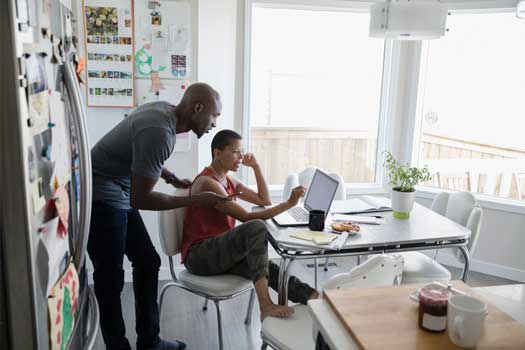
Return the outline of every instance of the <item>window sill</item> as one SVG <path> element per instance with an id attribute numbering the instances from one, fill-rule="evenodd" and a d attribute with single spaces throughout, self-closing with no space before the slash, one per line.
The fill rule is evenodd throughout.
<path id="1" fill-rule="evenodd" d="M 495 210 L 512 213 L 521 214 L 525 214 L 525 201 L 512 200 L 503 198 L 499 198 L 491 196 L 487 196 L 482 194 L 477 194 L 473 193 L 474 196 L 482 208 L 490 209 Z M 420 198 L 424 198 L 433 200 L 438 193 L 442 192 L 446 192 L 453 193 L 454 191 L 440 189 L 428 187 L 417 187 L 416 197 Z"/>

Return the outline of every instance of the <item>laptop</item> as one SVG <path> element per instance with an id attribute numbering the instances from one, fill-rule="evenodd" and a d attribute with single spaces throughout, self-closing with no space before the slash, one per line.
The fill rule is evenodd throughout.
<path id="1" fill-rule="evenodd" d="M 334 179 L 322 171 L 318 169 L 315 172 L 311 182 L 303 205 L 298 205 L 274 217 L 273 220 L 278 226 L 307 226 L 309 219 L 309 210 L 323 210 L 328 215 L 330 208 L 338 186 L 338 181 Z"/>

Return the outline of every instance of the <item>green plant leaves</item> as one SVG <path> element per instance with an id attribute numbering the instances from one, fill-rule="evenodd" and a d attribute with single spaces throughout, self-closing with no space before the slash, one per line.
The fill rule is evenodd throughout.
<path id="1" fill-rule="evenodd" d="M 388 171 L 390 180 L 389 183 L 397 190 L 401 192 L 413 192 L 416 185 L 422 182 L 428 181 L 432 179 L 427 165 L 420 169 L 416 167 L 410 167 L 409 164 L 403 165 L 398 162 L 389 151 L 385 151 L 385 160 L 383 165 Z"/>

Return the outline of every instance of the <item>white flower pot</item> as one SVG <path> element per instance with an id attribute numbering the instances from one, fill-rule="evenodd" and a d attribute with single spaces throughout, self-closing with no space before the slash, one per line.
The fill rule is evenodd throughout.
<path id="1" fill-rule="evenodd" d="M 414 204 L 415 198 L 415 191 L 411 192 L 402 192 L 392 189 L 391 194 L 391 200 L 393 212 L 393 216 L 397 218 L 404 219 L 409 218 L 412 209 Z"/>

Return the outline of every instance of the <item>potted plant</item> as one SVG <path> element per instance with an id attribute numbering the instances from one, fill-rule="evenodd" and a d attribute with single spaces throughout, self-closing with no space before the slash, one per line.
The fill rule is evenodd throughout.
<path id="1" fill-rule="evenodd" d="M 415 199 L 415 186 L 420 183 L 431 180 L 431 176 L 428 168 L 426 165 L 421 169 L 415 167 L 411 167 L 407 164 L 403 165 L 398 162 L 389 151 L 384 151 L 386 155 L 384 165 L 387 168 L 390 180 L 389 182 L 392 186 L 391 199 L 393 212 L 393 216 L 397 218 L 408 218 L 413 207 Z"/>

